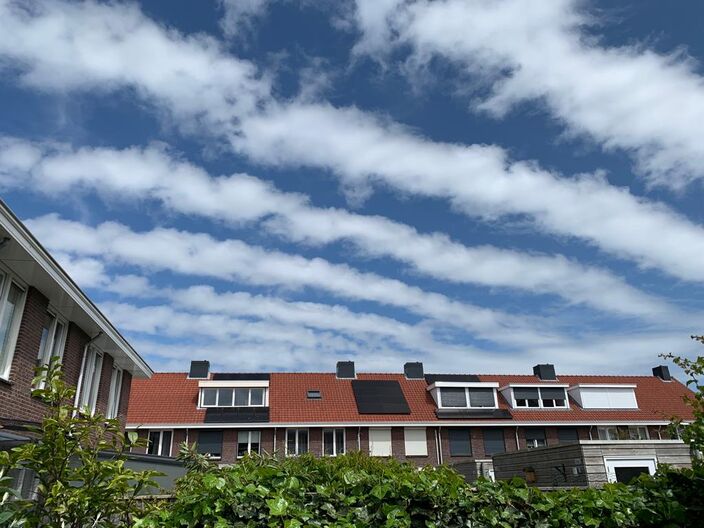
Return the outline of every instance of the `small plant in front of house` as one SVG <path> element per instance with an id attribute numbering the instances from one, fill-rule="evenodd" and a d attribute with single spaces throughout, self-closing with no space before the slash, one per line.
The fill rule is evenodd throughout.
<path id="1" fill-rule="evenodd" d="M 0 501 L 3 507 L 0 517 L 0 526 L 68 528 L 88 527 L 107 528 L 130 525 L 134 514 L 140 511 L 139 492 L 156 486 L 153 479 L 159 473 L 150 471 L 133 471 L 125 466 L 125 451 L 137 442 L 136 433 L 124 437 L 118 420 L 75 408 L 73 404 L 75 389 L 63 381 L 57 357 L 49 365 L 37 369 L 33 394 L 48 406 L 40 427 L 31 428 L 36 438 L 9 451 L 0 452 L 0 479 L 12 469 L 28 471 L 35 480 L 33 496 L 27 499 L 12 497 L 7 485 Z"/>

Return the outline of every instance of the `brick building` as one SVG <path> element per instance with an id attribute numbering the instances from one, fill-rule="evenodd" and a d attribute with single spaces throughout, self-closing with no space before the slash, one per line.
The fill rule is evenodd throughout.
<path id="1" fill-rule="evenodd" d="M 356 450 L 375 456 L 393 457 L 420 465 L 451 464 L 469 477 L 492 474 L 492 455 L 505 452 L 600 439 L 607 441 L 640 440 L 664 441 L 668 439 L 667 426 L 671 417 L 691 418 L 690 410 L 681 399 L 690 390 L 669 375 L 667 367 L 656 367 L 650 376 L 586 376 L 556 375 L 552 365 L 536 365 L 533 375 L 491 375 L 425 374 L 421 363 L 406 363 L 403 374 L 356 373 L 353 362 L 339 362 L 335 373 L 212 373 L 208 361 L 195 361 L 188 373 L 156 373 L 151 380 L 134 381 L 126 427 L 149 439 L 148 454 L 174 457 L 181 442 L 197 443 L 198 449 L 223 463 L 232 463 L 250 451 L 288 456 L 306 452 L 325 457 Z"/>
<path id="2" fill-rule="evenodd" d="M 64 380 L 77 387 L 76 404 L 125 423 L 133 378 L 147 378 L 154 373 L 118 331 L 87 297 L 4 203 L 0 200 L 0 450 L 28 440 L 27 426 L 39 424 L 45 411 L 44 404 L 31 394 L 36 367 L 56 356 L 60 356 Z"/>

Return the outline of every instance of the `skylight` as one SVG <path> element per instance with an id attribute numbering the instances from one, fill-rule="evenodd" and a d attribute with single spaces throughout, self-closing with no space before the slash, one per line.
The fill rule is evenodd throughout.
<path id="1" fill-rule="evenodd" d="M 308 390 L 307 393 L 307 398 L 310 399 L 322 399 L 322 395 L 320 390 Z"/>

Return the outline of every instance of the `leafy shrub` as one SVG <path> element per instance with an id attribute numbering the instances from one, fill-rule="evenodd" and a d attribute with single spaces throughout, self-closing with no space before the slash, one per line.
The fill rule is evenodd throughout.
<path id="1" fill-rule="evenodd" d="M 333 458 L 316 458 L 309 455 L 281 460 L 266 456 L 250 456 L 235 465 L 221 468 L 207 463 L 202 457 L 194 461 L 192 451 L 184 447 L 191 471 L 177 483 L 174 500 L 168 507 L 156 510 L 135 524 L 141 528 L 198 527 L 210 528 L 271 526 L 287 528 L 310 527 L 501 527 L 556 528 L 579 527 L 609 528 L 671 526 L 695 526 L 693 511 L 682 504 L 701 505 L 702 487 L 696 488 L 695 473 L 669 470 L 655 477 L 642 478 L 636 485 L 610 484 L 601 489 L 569 490 L 545 492 L 529 487 L 520 479 L 495 483 L 481 479 L 472 485 L 448 467 L 420 469 L 394 460 L 380 460 L 356 453 Z"/>

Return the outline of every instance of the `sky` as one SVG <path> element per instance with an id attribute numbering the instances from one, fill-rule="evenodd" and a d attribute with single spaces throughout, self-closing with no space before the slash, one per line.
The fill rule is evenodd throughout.
<path id="1" fill-rule="evenodd" d="M 400 371 L 405 361 L 423 361 L 428 372 L 525 373 L 538 363 L 552 363 L 563 373 L 648 374 L 664 352 L 691 357 L 700 352 L 688 335 L 704 332 L 704 39 L 704 6 L 699 2 L 536 0 L 255 0 L 112 2 L 0 1 L 0 195 L 156 371 L 183 371 L 192 359 L 208 359 L 215 370 L 330 371 L 338 360 L 354 360 L 359 371 Z"/>

